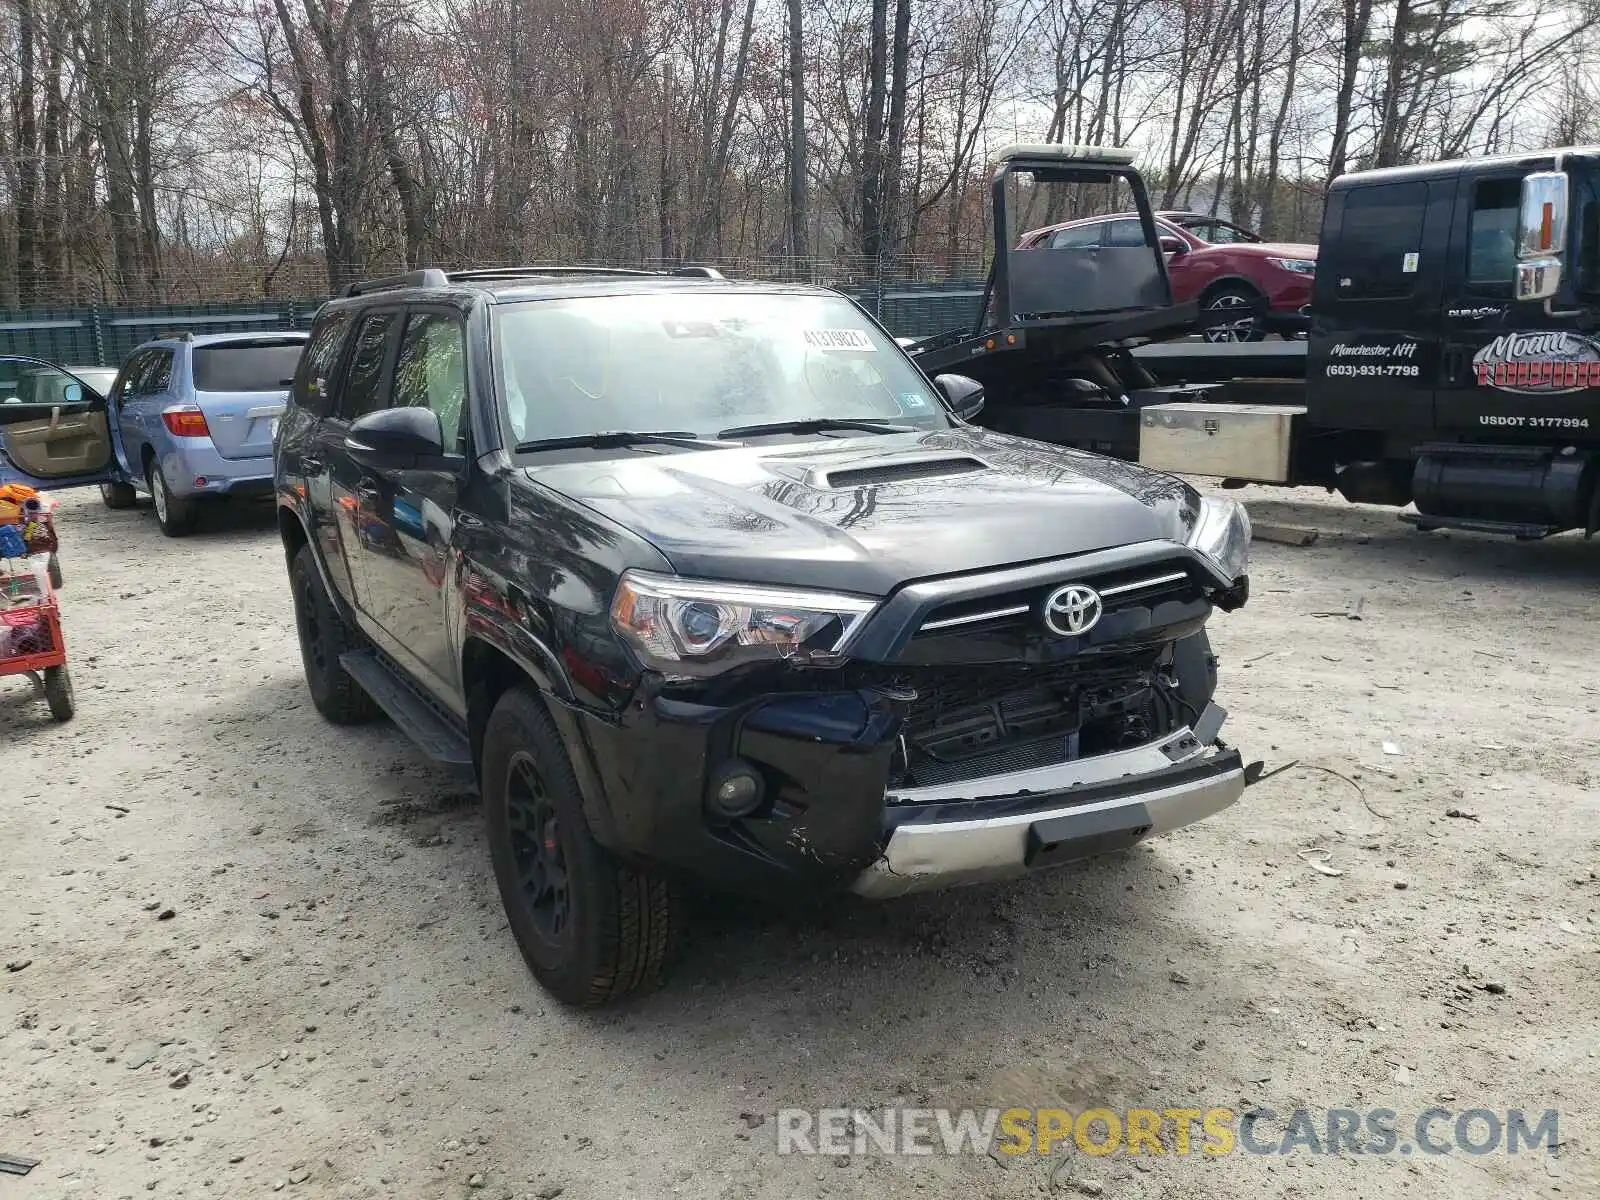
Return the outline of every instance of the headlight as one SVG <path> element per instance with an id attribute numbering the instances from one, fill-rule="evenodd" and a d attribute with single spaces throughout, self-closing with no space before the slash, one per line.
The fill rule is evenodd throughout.
<path id="1" fill-rule="evenodd" d="M 1316 267 L 1316 259 L 1301 259 L 1267 258 L 1269 263 L 1283 270 L 1296 274 L 1313 275 Z"/>
<path id="2" fill-rule="evenodd" d="M 675 676 L 708 676 L 747 662 L 780 659 L 805 650 L 829 651 L 837 648 L 875 606 L 876 601 L 858 596 L 687 579 L 631 570 L 623 574 L 611 606 L 611 621 L 617 632 L 639 652 L 649 666 Z"/>
<path id="3" fill-rule="evenodd" d="M 1236 581 L 1248 572 L 1249 549 L 1252 533 L 1249 517 L 1243 505 L 1227 499 L 1202 497 L 1198 518 L 1188 537 L 1188 545 L 1213 562 L 1229 580 Z"/>

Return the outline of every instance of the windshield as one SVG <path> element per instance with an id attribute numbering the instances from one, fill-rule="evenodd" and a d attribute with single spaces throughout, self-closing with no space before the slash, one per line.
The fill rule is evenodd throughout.
<path id="1" fill-rule="evenodd" d="M 829 418 L 880 421 L 926 429 L 949 428 L 948 412 L 924 377 L 861 311 L 841 297 L 678 291 L 670 293 L 535 301 L 497 308 L 501 399 L 515 444 L 615 430 L 675 430 L 710 437 L 735 426 Z"/>
<path id="2" fill-rule="evenodd" d="M 117 374 L 117 368 L 68 366 L 64 370 L 93 389 L 103 397 L 108 394 Z"/>
<path id="3" fill-rule="evenodd" d="M 201 391 L 242 392 L 281 391 L 289 386 L 305 344 L 303 339 L 268 343 L 229 343 L 196 348 L 193 353 L 194 388 Z"/>
<path id="4" fill-rule="evenodd" d="M 1219 245 L 1241 243 L 1253 243 L 1261 240 L 1257 235 L 1236 225 L 1217 219 L 1200 218 L 1183 221 L 1184 226 L 1193 234 L 1209 244 Z"/>

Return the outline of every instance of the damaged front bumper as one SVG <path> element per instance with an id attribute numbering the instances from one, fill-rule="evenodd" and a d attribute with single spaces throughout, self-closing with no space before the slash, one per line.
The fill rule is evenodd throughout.
<path id="1" fill-rule="evenodd" d="M 1037 767 L 930 786 L 886 785 L 896 740 L 892 717 L 850 693 L 778 698 L 740 712 L 655 699 L 635 708 L 621 725 L 589 722 L 583 737 L 595 768 L 591 827 L 612 852 L 730 891 L 772 900 L 850 890 L 872 898 L 998 879 L 1123 848 L 1205 817 L 1235 802 L 1243 792 L 1246 774 L 1238 752 L 1215 740 L 1225 713 L 1209 703 L 1193 723 L 1142 745 Z M 703 799 L 712 767 L 731 758 L 757 765 L 769 781 L 769 800 L 759 811 L 729 822 L 709 818 Z"/>
<path id="2" fill-rule="evenodd" d="M 909 788 L 887 795 L 887 838 L 881 854 L 853 881 L 854 892 L 875 898 L 1014 877 L 1038 869 L 1129 847 L 1149 836 L 1179 828 L 1217 812 L 1240 799 L 1247 782 L 1240 753 L 1213 740 L 1225 714 L 1212 703 L 1194 725 L 1142 747 L 940 787 Z"/>

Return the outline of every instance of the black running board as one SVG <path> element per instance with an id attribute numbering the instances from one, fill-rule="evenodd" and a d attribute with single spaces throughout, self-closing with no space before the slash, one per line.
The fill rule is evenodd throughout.
<path id="1" fill-rule="evenodd" d="M 1475 518 L 1440 516 L 1411 512 L 1403 512 L 1397 515 L 1399 520 L 1412 525 L 1425 532 L 1441 528 L 1512 536 L 1520 540 L 1538 540 L 1562 531 L 1560 526 L 1538 523 L 1501 521 Z"/>
<path id="2" fill-rule="evenodd" d="M 429 701 L 422 696 L 383 659 L 369 649 L 342 654 L 340 665 L 371 698 L 429 759 L 469 777 L 473 774 L 470 741 Z"/>

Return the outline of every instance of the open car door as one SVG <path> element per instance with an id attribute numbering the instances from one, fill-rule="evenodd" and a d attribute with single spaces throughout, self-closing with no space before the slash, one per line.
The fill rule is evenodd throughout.
<path id="1" fill-rule="evenodd" d="M 0 355 L 0 483 L 24 483 L 44 490 L 106 482 L 116 477 L 105 396 L 56 364 L 28 357 Z"/>

